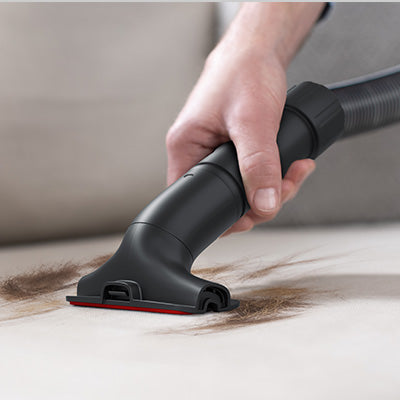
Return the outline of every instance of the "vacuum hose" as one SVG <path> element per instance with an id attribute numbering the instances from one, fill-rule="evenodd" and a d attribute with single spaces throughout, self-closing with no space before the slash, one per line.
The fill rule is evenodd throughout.
<path id="1" fill-rule="evenodd" d="M 343 137 L 347 137 L 381 127 L 400 120 L 400 65 L 391 68 L 350 80 L 327 85 L 326 87 L 334 93 L 344 111 L 345 119 Z"/>
<path id="2" fill-rule="evenodd" d="M 192 263 L 200 253 L 249 210 L 247 199 L 239 168 L 235 146 L 230 141 L 222 145 L 186 173 L 151 202 L 131 223 L 116 254 L 97 270 L 81 278 L 78 285 L 78 296 L 68 296 L 67 300 L 76 305 L 130 309 L 140 309 L 162 312 L 185 313 L 201 313 L 209 311 L 228 311 L 238 306 L 239 302 L 230 298 L 229 290 L 221 285 L 198 278 L 190 273 Z M 289 90 L 277 138 L 283 176 L 294 161 L 306 158 L 316 158 L 339 138 L 382 126 L 400 119 L 400 68 L 384 73 L 326 87 L 312 82 L 305 82 Z"/>

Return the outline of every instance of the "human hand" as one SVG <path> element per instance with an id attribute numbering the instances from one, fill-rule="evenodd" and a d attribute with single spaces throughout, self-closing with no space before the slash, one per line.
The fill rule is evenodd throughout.
<path id="1" fill-rule="evenodd" d="M 291 56 L 288 46 L 283 52 L 276 42 L 283 40 L 277 33 L 277 27 L 287 24 L 288 5 L 280 5 L 273 7 L 266 5 L 245 5 L 238 16 L 239 22 L 234 23 L 224 38 L 208 58 L 200 78 L 167 136 L 168 166 L 168 184 L 172 183 L 194 165 L 214 150 L 219 145 L 229 140 L 233 141 L 237 151 L 240 170 L 251 210 L 232 226 L 227 233 L 249 230 L 256 224 L 270 220 L 276 215 L 283 203 L 293 198 L 306 178 L 316 167 L 312 160 L 298 160 L 291 165 L 283 180 L 281 178 L 281 169 L 276 138 L 286 97 L 286 67 Z M 249 23 L 250 18 L 254 25 L 255 11 L 258 19 L 260 11 L 266 11 L 265 22 L 273 15 L 275 25 L 267 24 L 272 34 L 264 36 L 243 33 L 243 27 Z M 300 34 L 296 31 L 297 39 Z"/>

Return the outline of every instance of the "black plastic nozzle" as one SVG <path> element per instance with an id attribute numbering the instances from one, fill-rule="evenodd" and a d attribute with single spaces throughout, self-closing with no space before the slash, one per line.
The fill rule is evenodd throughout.
<path id="1" fill-rule="evenodd" d="M 235 147 L 231 141 L 219 147 L 158 196 L 137 216 L 129 227 L 118 250 L 113 257 L 97 270 L 82 278 L 78 284 L 78 295 L 66 297 L 72 304 L 105 307 L 181 313 L 203 313 L 209 311 L 227 311 L 239 306 L 239 301 L 231 299 L 229 291 L 226 287 L 194 276 L 190 272 L 193 261 L 208 246 L 248 211 L 249 207 L 239 169 Z M 283 175 L 293 161 L 305 158 L 315 158 L 340 136 L 343 130 L 343 112 L 333 93 L 324 87 L 307 81 L 289 91 L 277 140 L 280 152 Z"/>

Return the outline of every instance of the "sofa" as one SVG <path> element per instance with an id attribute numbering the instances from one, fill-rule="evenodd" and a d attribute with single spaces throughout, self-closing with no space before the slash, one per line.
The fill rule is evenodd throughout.
<path id="1" fill-rule="evenodd" d="M 305 287 L 315 292 L 310 303 L 300 312 L 272 322 L 218 332 L 192 331 L 191 327 L 205 324 L 216 316 L 183 316 L 72 307 L 64 299 L 66 294 L 75 294 L 75 287 L 65 288 L 43 302 L 58 302 L 55 310 L 11 319 L 3 317 L 21 304 L 0 299 L 0 396 L 5 399 L 98 399 L 132 397 L 136 399 L 264 398 L 281 399 L 398 399 L 400 358 L 398 238 L 400 234 L 398 191 L 398 165 L 399 125 L 392 126 L 338 143 L 318 160 L 318 167 L 296 199 L 286 205 L 275 220 L 247 233 L 219 239 L 195 261 L 194 269 L 225 263 L 251 268 L 292 260 L 292 266 L 274 272 L 262 285 Z M 0 88 L 1 115 L 0 144 L 0 279 L 67 262 L 86 262 L 97 256 L 115 252 L 130 221 L 165 185 L 165 135 L 199 74 L 205 58 L 233 15 L 236 4 L 190 3 L 81 3 L 21 4 L 4 3 L 0 5 Z M 323 83 L 345 79 L 399 63 L 398 22 L 399 4 L 335 4 L 328 19 L 319 24 L 290 67 L 288 79 L 290 85 L 307 79 Z M 29 300 L 23 306 L 29 311 Z"/>

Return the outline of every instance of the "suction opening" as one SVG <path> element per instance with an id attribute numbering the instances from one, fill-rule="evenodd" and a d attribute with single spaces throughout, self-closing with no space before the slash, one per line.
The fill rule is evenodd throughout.
<path id="1" fill-rule="evenodd" d="M 213 286 L 209 286 L 204 289 L 200 295 L 199 303 L 201 309 L 205 312 L 209 311 L 218 312 L 227 307 L 229 303 L 229 295 L 226 289 L 222 287 Z"/>

